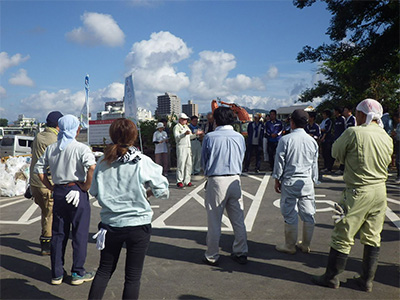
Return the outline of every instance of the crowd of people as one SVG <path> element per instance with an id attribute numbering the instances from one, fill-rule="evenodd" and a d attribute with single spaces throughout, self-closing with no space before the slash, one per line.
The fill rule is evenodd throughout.
<path id="1" fill-rule="evenodd" d="M 261 152 L 271 168 L 275 191 L 281 195 L 280 207 L 284 223 L 284 243 L 277 245 L 275 250 L 294 255 L 297 248 L 306 253 L 310 252 L 315 223 L 315 185 L 319 183 L 318 157 L 321 151 L 324 161 L 324 172 L 330 172 L 336 159 L 346 187 L 335 208 L 335 225 L 332 235 L 326 273 L 311 278 L 315 284 L 338 289 L 340 283 L 337 276 L 343 271 L 357 231 L 364 246 L 363 265 L 357 281 L 363 290 L 370 292 L 377 266 L 386 205 L 386 182 L 388 175 L 388 166 L 392 163 L 393 143 L 391 136 L 396 138 L 396 165 L 399 173 L 399 160 L 400 124 L 395 130 L 378 101 L 367 99 L 359 103 L 354 117 L 350 107 L 334 109 L 335 120 L 331 120 L 331 110 L 324 110 L 321 124 L 316 124 L 317 114 L 296 109 L 285 122 L 278 120 L 276 111 L 272 109 L 264 122 L 257 113 L 249 124 L 247 140 L 232 127 L 237 118 L 229 107 L 220 107 L 207 116 L 205 127 L 199 127 L 197 115 L 190 117 L 182 113 L 170 136 L 165 119 L 157 124 L 152 140 L 155 145 L 155 162 L 135 147 L 138 132 L 134 122 L 123 118 L 115 120 L 110 127 L 109 133 L 112 143 L 106 147 L 104 154 L 98 161 L 88 146 L 75 140 L 80 131 L 79 120 L 71 115 L 62 115 L 59 111 L 48 113 L 46 130 L 37 135 L 34 142 L 30 181 L 33 197 L 42 210 L 41 253 L 51 257 L 51 283 L 56 286 L 62 283 L 66 275 L 64 256 L 69 237 L 72 231 L 73 264 L 71 270 L 72 284 L 77 285 L 93 280 L 88 299 L 102 299 L 108 283 L 116 268 L 122 247 L 126 245 L 126 261 L 123 299 L 138 299 L 140 280 L 151 235 L 152 210 L 148 201 L 150 197 L 169 198 L 170 139 L 175 138 L 177 159 L 176 184 L 177 189 L 194 186 L 190 176 L 203 173 L 207 180 L 205 187 L 205 204 L 208 228 L 203 262 L 214 266 L 219 264 L 219 244 L 221 233 L 221 219 L 225 209 L 234 231 L 231 259 L 240 264 L 247 264 L 248 250 L 240 174 L 249 170 L 252 155 L 256 155 L 255 172 L 261 172 Z M 97 199 L 101 207 L 96 246 L 101 251 L 99 267 L 96 272 L 86 271 L 84 265 L 86 260 L 90 218 L 89 193 Z M 298 217 L 303 221 L 302 239 L 298 240 Z"/>

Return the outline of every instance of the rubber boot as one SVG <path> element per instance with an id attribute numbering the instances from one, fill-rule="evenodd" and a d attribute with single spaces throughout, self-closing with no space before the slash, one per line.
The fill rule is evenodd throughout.
<path id="1" fill-rule="evenodd" d="M 291 254 L 295 254 L 296 252 L 296 246 L 298 231 L 298 227 L 296 223 L 296 225 L 292 225 L 287 223 L 285 223 L 285 243 L 281 245 L 277 245 L 276 248 L 277 251 L 286 253 Z"/>
<path id="2" fill-rule="evenodd" d="M 51 253 L 50 249 L 51 247 L 51 237 L 46 237 L 42 236 L 40 237 L 41 249 L 41 255 L 50 255 Z"/>
<path id="3" fill-rule="evenodd" d="M 347 261 L 348 255 L 340 252 L 332 248 L 331 247 L 328 259 L 328 264 L 326 270 L 324 274 L 320 276 L 313 276 L 311 281 L 318 285 L 337 289 L 340 285 L 340 282 L 337 276 L 344 271 Z"/>
<path id="4" fill-rule="evenodd" d="M 361 288 L 363 290 L 367 292 L 372 292 L 373 281 L 377 268 L 378 264 L 378 260 L 380 248 L 366 245 L 364 247 L 362 267 L 362 271 L 359 277 L 355 277 L 356 281 Z"/>
<path id="5" fill-rule="evenodd" d="M 303 222 L 303 229 L 302 235 L 303 237 L 301 242 L 300 240 L 297 246 L 303 253 L 308 253 L 311 251 L 310 246 L 310 245 L 313 235 L 315 224 L 307 223 L 308 222 Z"/>

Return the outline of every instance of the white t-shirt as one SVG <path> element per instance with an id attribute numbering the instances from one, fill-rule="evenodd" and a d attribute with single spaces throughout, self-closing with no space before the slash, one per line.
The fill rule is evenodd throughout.
<path id="1" fill-rule="evenodd" d="M 154 132 L 153 137 L 153 142 L 158 142 L 160 143 L 155 144 L 155 154 L 162 153 L 166 153 L 168 152 L 167 145 L 165 142 L 161 143 L 160 142 L 168 139 L 167 133 L 165 131 L 161 131 L 161 132 L 158 130 Z"/>

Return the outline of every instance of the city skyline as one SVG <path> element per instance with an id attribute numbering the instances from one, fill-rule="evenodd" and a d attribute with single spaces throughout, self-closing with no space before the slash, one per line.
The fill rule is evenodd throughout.
<path id="1" fill-rule="evenodd" d="M 210 101 L 219 97 L 226 101 L 252 108 L 270 109 L 294 104 L 300 92 L 322 78 L 316 71 L 319 65 L 310 63 L 298 63 L 295 58 L 305 44 L 316 47 L 329 40 L 325 33 L 330 21 L 330 15 L 323 2 L 301 10 L 296 8 L 290 0 L 279 1 L 1 1 L 0 98 L 0 117 L 13 121 L 21 114 L 43 120 L 50 110 L 59 110 L 65 113 L 79 114 L 84 102 L 84 78 L 87 73 L 90 77 L 90 110 L 93 116 L 102 108 L 107 101 L 122 100 L 125 76 L 132 74 L 138 106 L 155 112 L 157 104 L 157 96 L 168 92 L 178 95 L 184 104 L 191 99 L 199 104 L 199 112 L 205 113 L 211 110 Z"/>

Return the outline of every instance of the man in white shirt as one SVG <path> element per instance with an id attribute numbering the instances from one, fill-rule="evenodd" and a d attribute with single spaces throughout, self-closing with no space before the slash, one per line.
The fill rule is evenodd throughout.
<path id="1" fill-rule="evenodd" d="M 164 130 L 164 125 L 161 121 L 157 125 L 156 130 L 153 135 L 153 142 L 155 145 L 155 162 L 163 167 L 163 174 L 166 178 L 168 175 L 168 149 L 167 145 L 168 141 L 168 136 L 166 132 Z"/>

